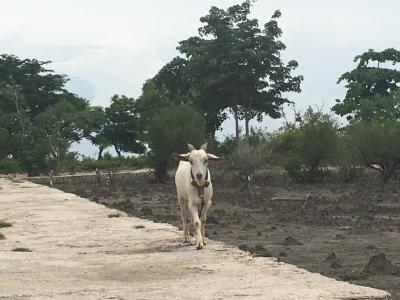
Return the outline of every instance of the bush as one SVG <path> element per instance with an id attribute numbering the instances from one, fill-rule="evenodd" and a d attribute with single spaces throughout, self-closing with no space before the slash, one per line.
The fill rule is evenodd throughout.
<path id="1" fill-rule="evenodd" d="M 381 173 L 383 182 L 385 183 L 395 176 L 400 168 L 400 124 L 397 120 L 375 121 L 370 122 L 360 121 L 349 125 L 346 129 L 346 133 L 350 146 L 352 146 L 352 150 L 356 153 L 359 161 L 366 166 Z"/>
<path id="2" fill-rule="evenodd" d="M 90 158 L 84 158 L 81 162 L 80 160 L 77 169 L 84 171 L 93 171 L 97 169 L 99 170 L 120 169 L 125 168 L 129 169 L 142 168 L 146 167 L 148 164 L 146 156 L 130 157 L 111 157 L 104 155 L 102 159 L 98 160 Z"/>
<path id="3" fill-rule="evenodd" d="M 19 173 L 23 171 L 22 170 L 19 162 L 15 160 L 9 159 L 2 159 L 4 160 L 0 160 L 0 173 L 9 174 Z"/>
<path id="4" fill-rule="evenodd" d="M 302 116 L 299 124 L 288 124 L 279 132 L 274 135 L 274 155 L 280 163 L 283 168 L 288 172 L 289 176 L 293 177 L 298 181 L 321 181 L 326 173 L 328 172 L 322 168 L 335 161 L 337 154 L 338 144 L 337 123 L 329 114 L 325 114 L 321 112 L 316 112 L 309 108 Z"/>
<path id="5" fill-rule="evenodd" d="M 77 157 L 79 153 L 75 152 L 70 152 L 66 154 L 65 158 L 61 161 L 60 166 L 60 170 L 65 171 L 66 171 L 70 174 L 74 174 L 78 169 L 79 165 L 79 161 Z"/>
<path id="6" fill-rule="evenodd" d="M 179 105 L 172 105 L 161 109 L 152 117 L 147 125 L 147 139 L 150 149 L 150 165 L 154 167 L 157 180 L 161 181 L 166 180 L 168 164 L 171 160 L 171 152 L 187 153 L 187 148 L 186 144 L 189 143 L 199 146 L 206 138 L 205 129 L 205 124 L 203 114 L 189 105 L 185 104 Z"/>
<path id="7" fill-rule="evenodd" d="M 255 128 L 251 127 L 250 132 L 248 139 L 248 144 L 253 147 L 260 146 L 258 145 L 269 143 L 271 139 L 271 134 L 268 133 L 259 128 Z M 218 144 L 218 148 L 216 152 L 222 155 L 230 156 L 236 149 L 237 147 L 237 142 L 235 136 L 231 135 L 230 136 L 226 136 L 224 141 Z M 240 141 L 244 140 L 243 136 Z"/>
<path id="8" fill-rule="evenodd" d="M 233 168 L 240 170 L 241 176 L 252 177 L 257 169 L 260 169 L 266 166 L 270 159 L 270 146 L 267 142 L 261 143 L 254 145 L 250 144 L 250 142 L 246 140 L 241 140 L 233 152 L 229 157 L 232 163 Z"/>

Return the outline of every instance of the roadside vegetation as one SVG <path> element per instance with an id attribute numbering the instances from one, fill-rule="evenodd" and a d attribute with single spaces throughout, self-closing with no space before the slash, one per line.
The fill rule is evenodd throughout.
<path id="1" fill-rule="evenodd" d="M 7 222 L 3 220 L 0 220 L 0 228 L 3 228 L 12 227 L 12 223 Z"/>

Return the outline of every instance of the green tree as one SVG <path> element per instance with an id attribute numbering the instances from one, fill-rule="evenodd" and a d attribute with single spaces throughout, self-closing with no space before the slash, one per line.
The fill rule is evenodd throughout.
<path id="1" fill-rule="evenodd" d="M 380 52 L 377 52 L 371 49 L 364 53 L 355 57 L 354 61 L 359 63 L 354 70 L 345 73 L 339 78 L 338 83 L 345 81 L 347 90 L 344 100 L 336 100 L 337 102 L 332 109 L 335 113 L 341 116 L 346 116 L 348 120 L 355 119 L 359 119 L 367 121 L 371 121 L 377 116 L 380 118 L 393 117 L 393 110 L 396 114 L 396 118 L 399 118 L 399 109 L 398 96 L 394 93 L 399 90 L 400 84 L 400 71 L 392 68 L 388 68 L 388 64 L 395 65 L 400 62 L 400 51 L 390 48 Z"/>
<path id="2" fill-rule="evenodd" d="M 87 119 L 91 120 L 91 132 L 87 137 L 91 142 L 91 143 L 99 148 L 98 157 L 97 159 L 99 160 L 102 158 L 103 152 L 105 149 L 111 146 L 111 142 L 108 139 L 106 135 L 107 118 L 105 110 L 101 107 L 91 107 L 88 111 L 87 109 L 88 114 Z"/>
<path id="3" fill-rule="evenodd" d="M 57 75 L 44 67 L 50 62 L 43 62 L 32 59 L 21 60 L 15 56 L 9 55 L 0 55 L 0 128 L 8 133 L 8 145 L 6 155 L 20 162 L 21 167 L 28 172 L 28 175 L 35 175 L 39 173 L 58 166 L 60 161 L 66 154 L 71 143 L 85 137 L 91 130 L 86 111 L 90 107 L 87 101 L 65 90 L 64 86 L 68 79 L 65 75 Z M 81 116 L 85 113 L 85 117 Z"/>
<path id="4" fill-rule="evenodd" d="M 105 140 L 110 142 L 114 147 L 119 157 L 122 157 L 121 151 L 136 153 L 144 153 L 145 149 L 144 145 L 139 139 L 140 131 L 139 114 L 136 108 L 136 102 L 133 98 L 129 98 L 123 95 L 122 96 L 114 95 L 111 99 L 111 105 L 105 109 L 106 119 L 106 124 L 104 130 L 104 134 Z"/>
<path id="5" fill-rule="evenodd" d="M 150 161 L 155 170 L 156 179 L 163 182 L 167 176 L 168 161 L 171 161 L 170 155 L 173 152 L 187 153 L 186 144 L 189 142 L 199 146 L 206 139 L 204 119 L 202 113 L 187 104 L 179 104 L 162 108 L 153 116 L 147 126 L 146 140 L 150 148 Z"/>
<path id="6" fill-rule="evenodd" d="M 238 121 L 243 118 L 246 122 L 246 136 L 249 136 L 249 120 L 256 117 L 260 120 L 266 115 L 275 118 L 279 117 L 281 106 L 289 101 L 283 94 L 290 91 L 299 92 L 303 76 L 292 76 L 292 72 L 297 66 L 297 61 L 290 61 L 285 65 L 281 59 L 281 51 L 285 50 L 285 46 L 279 39 L 282 33 L 277 23 L 277 19 L 282 15 L 278 10 L 274 13 L 271 20 L 264 25 L 263 29 L 259 29 L 258 20 L 249 18 L 252 1 L 246 1 L 241 4 L 232 6 L 225 10 L 213 6 L 207 15 L 199 19 L 205 25 L 199 29 L 200 37 L 193 37 L 181 42 L 178 48 L 183 55 L 185 60 L 180 62 L 180 68 L 184 67 L 184 71 L 176 72 L 179 74 L 183 73 L 185 79 L 190 81 L 187 86 L 194 87 L 199 97 L 200 106 L 209 116 L 214 127 L 207 130 L 217 130 L 222 120 L 227 117 L 224 111 L 227 107 L 235 116 L 236 124 L 236 137 L 239 138 Z"/>

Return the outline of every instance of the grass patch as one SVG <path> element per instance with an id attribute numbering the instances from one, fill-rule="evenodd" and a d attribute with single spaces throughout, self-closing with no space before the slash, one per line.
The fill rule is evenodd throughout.
<path id="1" fill-rule="evenodd" d="M 117 218 L 121 217 L 121 214 L 119 213 L 111 213 L 113 214 L 109 214 L 108 217 L 111 218 Z"/>
<path id="2" fill-rule="evenodd" d="M 143 225 L 139 225 L 134 227 L 137 229 L 142 229 L 146 227 Z"/>
<path id="3" fill-rule="evenodd" d="M 0 240 L 4 240 L 6 238 L 1 232 L 0 235 Z"/>
<path id="4" fill-rule="evenodd" d="M 11 226 L 13 225 L 11 223 L 1 220 L 0 221 L 0 228 L 12 227 Z"/>
<path id="5" fill-rule="evenodd" d="M 28 248 L 20 247 L 16 247 L 18 248 L 15 248 L 11 251 L 16 252 L 32 252 L 32 250 Z"/>

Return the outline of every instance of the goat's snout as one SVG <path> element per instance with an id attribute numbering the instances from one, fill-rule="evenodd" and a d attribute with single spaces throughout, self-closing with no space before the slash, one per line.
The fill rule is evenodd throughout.
<path id="1" fill-rule="evenodd" d="M 200 180 L 201 180 L 203 176 L 202 173 L 197 173 L 196 176 L 197 179 Z"/>

